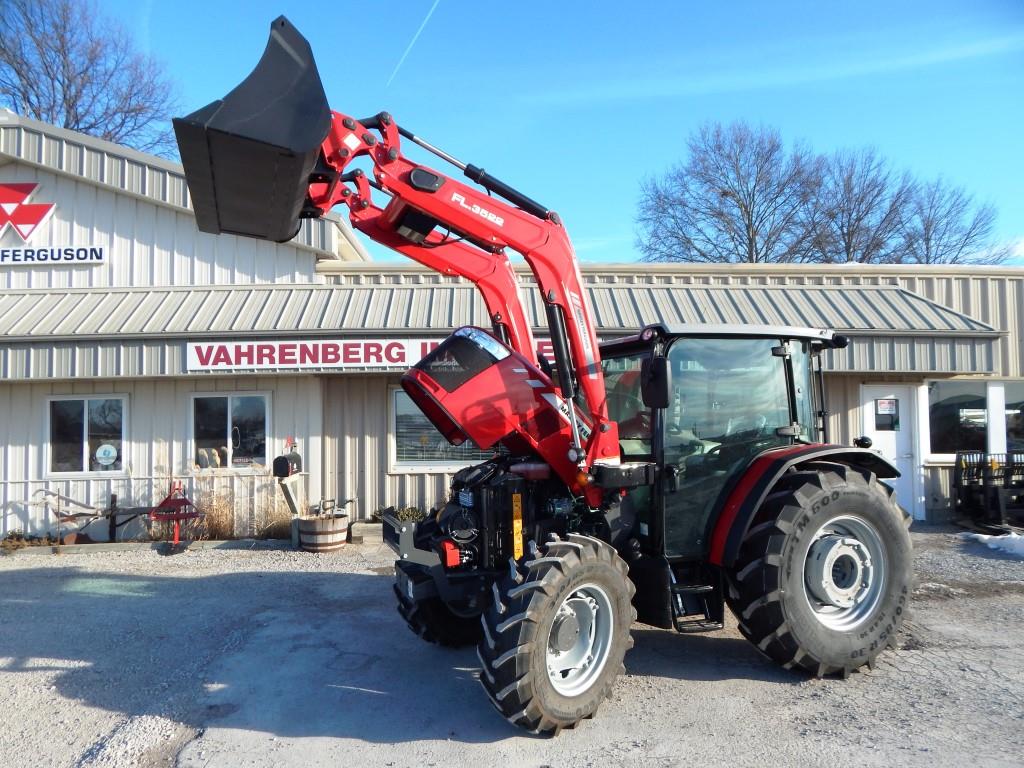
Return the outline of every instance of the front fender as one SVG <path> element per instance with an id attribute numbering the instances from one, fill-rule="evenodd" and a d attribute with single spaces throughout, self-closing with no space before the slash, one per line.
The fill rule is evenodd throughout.
<path id="1" fill-rule="evenodd" d="M 874 473 L 879 478 L 899 477 L 900 473 L 893 464 L 883 457 L 869 450 L 846 446 L 817 444 L 813 445 L 798 445 L 766 451 L 753 459 L 740 476 L 727 496 L 713 530 L 708 561 L 715 565 L 729 567 L 735 561 L 744 538 L 759 508 L 771 489 L 784 473 L 792 468 L 811 461 L 831 461 Z"/>

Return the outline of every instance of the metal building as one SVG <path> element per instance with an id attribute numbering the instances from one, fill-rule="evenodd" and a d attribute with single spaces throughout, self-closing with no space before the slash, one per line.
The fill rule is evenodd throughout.
<path id="1" fill-rule="evenodd" d="M 374 263 L 339 219 L 312 222 L 286 246 L 197 232 L 180 166 L 0 111 L 0 535 L 16 529 L 37 533 L 53 527 L 45 509 L 29 504 L 45 488 L 100 506 L 115 492 L 123 505 L 145 505 L 161 498 L 172 478 L 184 481 L 200 501 L 221 501 L 233 510 L 237 534 L 255 533 L 280 500 L 267 465 L 295 437 L 304 460 L 310 499 L 357 497 L 356 517 L 388 505 L 431 507 L 443 498 L 451 472 L 475 458 L 471 450 L 449 446 L 412 407 L 397 385 L 401 373 L 452 328 L 467 323 L 487 324 L 482 301 L 473 287 L 405 264 Z M 1024 270 L 1009 268 L 669 266 L 633 265 L 584 267 L 583 272 L 603 339 L 636 332 L 645 322 L 782 324 L 834 328 L 851 336 L 852 344 L 828 359 L 832 438 L 843 443 L 865 433 L 903 469 L 898 498 L 920 518 L 948 515 L 950 467 L 955 449 L 1024 450 Z M 540 298 L 526 272 L 521 279 L 535 326 L 541 326 Z"/>

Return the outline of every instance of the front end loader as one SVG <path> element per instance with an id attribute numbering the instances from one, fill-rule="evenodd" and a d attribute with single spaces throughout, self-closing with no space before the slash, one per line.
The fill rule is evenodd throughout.
<path id="1" fill-rule="evenodd" d="M 558 214 L 472 164 L 461 162 L 398 124 L 388 112 L 361 119 L 329 110 L 308 43 L 283 16 L 273 22 L 267 49 L 255 70 L 227 97 L 174 122 L 199 229 L 283 241 L 295 235 L 302 220 L 344 205 L 354 229 L 433 269 L 476 284 L 488 309 L 490 328 L 461 327 L 403 376 L 402 387 L 448 442 L 493 450 L 493 458 L 455 473 L 446 504 L 416 524 L 385 514 L 383 536 L 396 552 L 394 591 L 402 618 L 424 640 L 450 646 L 477 645 L 481 684 L 496 709 L 512 723 L 537 733 L 554 734 L 594 715 L 622 672 L 634 620 L 685 633 L 721 629 L 729 606 L 743 635 L 774 662 L 817 675 L 844 675 L 870 664 L 893 640 L 907 610 L 911 573 L 909 522 L 884 481 L 899 473 L 866 447 L 835 446 L 828 441 L 821 359 L 847 342 L 831 331 L 808 328 L 649 325 L 634 336 L 601 344 L 570 241 Z M 554 359 L 540 357 L 508 252 L 520 253 L 533 272 Z M 406 158 L 401 140 L 414 142 L 462 171 L 469 184 Z"/>

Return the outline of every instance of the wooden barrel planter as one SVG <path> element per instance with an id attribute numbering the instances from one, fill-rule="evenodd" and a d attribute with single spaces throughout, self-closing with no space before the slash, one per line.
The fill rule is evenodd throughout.
<path id="1" fill-rule="evenodd" d="M 348 531 L 348 514 L 337 514 L 333 515 L 302 517 L 298 518 L 299 545 L 302 550 L 310 552 L 332 552 L 341 549 L 346 543 Z"/>

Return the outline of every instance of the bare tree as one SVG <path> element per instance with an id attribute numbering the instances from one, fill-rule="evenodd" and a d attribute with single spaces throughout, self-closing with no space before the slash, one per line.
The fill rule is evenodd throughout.
<path id="1" fill-rule="evenodd" d="M 818 178 L 817 159 L 800 146 L 787 152 L 776 130 L 736 123 L 727 126 L 705 125 L 689 140 L 689 160 L 661 177 L 645 181 L 641 190 L 638 244 L 646 260 L 702 262 L 788 262 L 806 259 L 809 235 L 803 216 Z"/>
<path id="2" fill-rule="evenodd" d="M 997 264 L 1006 260 L 1011 252 L 1008 246 L 994 244 L 993 233 L 996 217 L 996 209 L 987 203 L 976 207 L 972 197 L 964 189 L 948 185 L 942 178 L 918 185 L 909 203 L 909 210 L 902 228 L 903 246 L 899 261 L 907 263 L 932 264 Z"/>
<path id="3" fill-rule="evenodd" d="M 126 32 L 113 22 L 100 16 L 93 0 L 1 0 L 0 5 L 0 104 L 22 115 L 149 152 L 173 156 L 175 146 L 168 119 L 174 110 L 174 92 L 162 66 L 152 58 L 138 53 Z"/>
<path id="4" fill-rule="evenodd" d="M 978 205 L 963 189 L 949 185 L 942 179 L 920 184 L 907 173 L 898 173 L 873 148 L 816 156 L 800 145 L 787 152 L 776 130 L 752 127 L 741 122 L 724 127 L 718 124 L 705 125 L 688 140 L 689 158 L 663 175 L 642 182 L 639 203 L 637 245 L 646 261 L 722 262 L 913 263 L 998 264 L 1010 257 L 1011 247 L 994 240 L 996 210 L 990 205 Z"/>
<path id="5" fill-rule="evenodd" d="M 821 178 L 815 195 L 809 202 L 807 217 L 812 234 L 810 260 L 827 263 L 859 262 L 864 263 L 888 263 L 900 260 L 902 255 L 904 218 L 915 190 L 910 174 L 895 174 L 873 148 L 857 151 L 839 151 L 825 158 L 820 163 Z"/>

